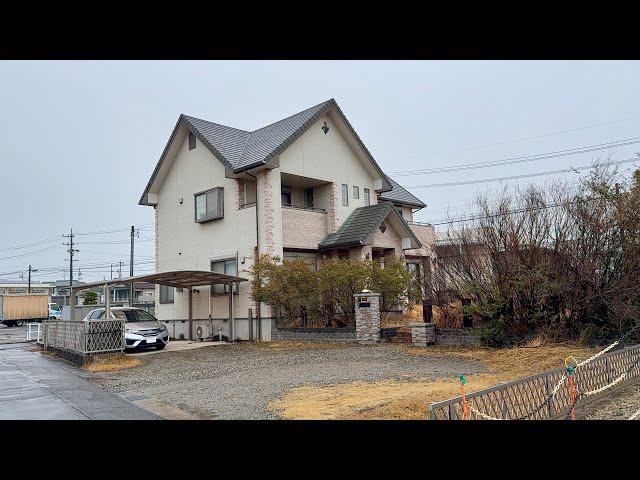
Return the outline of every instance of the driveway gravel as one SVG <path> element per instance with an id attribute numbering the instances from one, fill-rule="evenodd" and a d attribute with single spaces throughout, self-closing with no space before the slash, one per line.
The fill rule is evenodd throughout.
<path id="1" fill-rule="evenodd" d="M 602 400 L 597 402 L 597 405 L 589 409 L 589 412 L 583 418 L 589 420 L 626 420 L 640 409 L 640 382 L 637 381 L 616 391 Z M 640 415 L 635 419 L 640 420 Z"/>
<path id="2" fill-rule="evenodd" d="M 103 387 L 129 400 L 146 399 L 188 412 L 193 418 L 208 419 L 277 419 L 276 414 L 266 409 L 267 404 L 281 396 L 289 389 L 306 385 L 320 386 L 358 381 L 375 381 L 385 379 L 409 381 L 411 376 L 434 379 L 461 374 L 481 373 L 486 370 L 482 363 L 471 359 L 415 356 L 402 353 L 399 344 L 381 344 L 364 346 L 356 344 L 340 345 L 335 348 L 292 348 L 276 349 L 254 344 L 227 344 L 139 357 L 143 364 L 133 369 L 95 375 L 94 381 Z"/>

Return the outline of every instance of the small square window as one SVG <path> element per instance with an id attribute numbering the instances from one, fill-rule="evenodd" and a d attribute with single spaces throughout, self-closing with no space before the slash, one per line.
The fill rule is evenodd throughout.
<path id="1" fill-rule="evenodd" d="M 357 186 L 353 186 L 353 198 L 355 199 L 359 199 L 359 187 Z"/>
<path id="2" fill-rule="evenodd" d="M 172 287 L 165 285 L 160 285 L 160 294 L 159 303 L 163 304 L 174 303 L 174 287 Z"/>

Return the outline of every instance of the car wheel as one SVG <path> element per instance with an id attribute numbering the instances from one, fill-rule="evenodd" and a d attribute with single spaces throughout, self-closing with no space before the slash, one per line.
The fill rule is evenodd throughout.
<path id="1" fill-rule="evenodd" d="M 161 350 L 165 348 L 166 344 L 160 344 L 162 345 L 158 345 L 154 348 L 156 348 L 156 350 Z"/>
<path id="2" fill-rule="evenodd" d="M 23 320 L 18 320 L 15 322 L 16 326 L 23 326 L 24 322 Z"/>

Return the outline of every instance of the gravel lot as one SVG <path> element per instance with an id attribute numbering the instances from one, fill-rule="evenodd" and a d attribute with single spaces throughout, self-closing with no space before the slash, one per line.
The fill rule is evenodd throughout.
<path id="1" fill-rule="evenodd" d="M 640 382 L 637 381 L 617 391 L 598 402 L 595 406 L 591 407 L 584 419 L 591 420 L 626 420 L 640 408 Z M 635 419 L 640 421 L 640 416 Z"/>
<path id="2" fill-rule="evenodd" d="M 149 398 L 168 406 L 179 409 L 201 419 L 272 419 L 278 417 L 266 409 L 266 405 L 289 389 L 305 385 L 325 385 L 358 381 L 373 381 L 385 379 L 406 380 L 406 375 L 435 379 L 458 374 L 463 371 L 468 374 L 485 372 L 485 367 L 479 361 L 439 357 L 422 357 L 403 354 L 398 345 L 388 344 L 361 346 L 356 344 L 334 348 L 294 348 L 271 350 L 257 344 L 236 344 L 215 346 L 139 357 L 143 364 L 131 370 L 96 374 L 94 381 L 103 387 L 131 400 Z"/>

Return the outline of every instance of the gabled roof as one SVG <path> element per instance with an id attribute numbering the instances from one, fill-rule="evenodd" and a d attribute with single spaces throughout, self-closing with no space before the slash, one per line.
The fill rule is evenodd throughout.
<path id="1" fill-rule="evenodd" d="M 418 246 L 413 248 L 420 248 L 421 244 L 407 223 L 396 211 L 392 203 L 383 201 L 373 205 L 356 208 L 335 233 L 327 235 L 319 244 L 321 249 L 329 249 L 343 247 L 348 247 L 364 245 L 366 240 L 385 219 L 389 215 L 394 215 L 404 226 Z"/>
<path id="2" fill-rule="evenodd" d="M 379 195 L 379 199 L 393 202 L 420 208 L 425 208 L 427 205 L 405 189 L 394 180 L 388 177 L 387 178 L 392 187 L 391 191 L 384 192 Z"/>
<path id="3" fill-rule="evenodd" d="M 260 129 L 250 132 L 218 124 L 182 114 L 179 119 L 140 200 L 139 204 L 146 204 L 146 197 L 156 177 L 174 139 L 180 127 L 184 125 L 225 165 L 235 173 L 239 173 L 253 167 L 257 167 L 266 163 L 285 149 L 304 133 L 317 119 L 333 108 L 340 117 L 374 167 L 379 173 L 383 181 L 383 191 L 391 188 L 388 180 L 333 98 Z"/>

